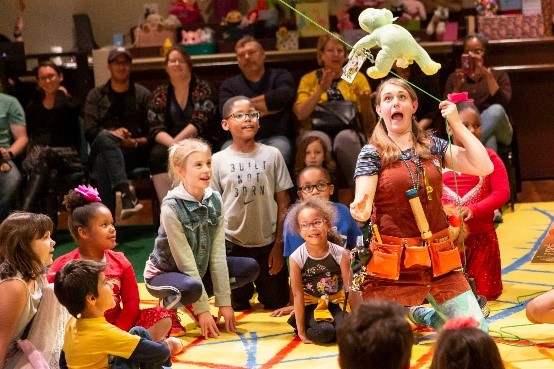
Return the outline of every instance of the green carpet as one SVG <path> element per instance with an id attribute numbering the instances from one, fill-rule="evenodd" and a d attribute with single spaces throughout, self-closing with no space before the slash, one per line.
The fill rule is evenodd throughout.
<path id="1" fill-rule="evenodd" d="M 131 225 L 127 226 L 117 226 L 117 238 L 118 246 L 113 250 L 123 252 L 127 258 L 132 264 L 135 271 L 138 283 L 143 282 L 143 277 L 142 273 L 144 269 L 146 259 L 153 249 L 154 243 L 154 239 L 156 235 L 156 228 L 152 225 Z M 56 244 L 54 252 L 54 258 L 69 252 L 77 246 L 70 235 L 68 230 L 58 230 L 56 236 Z"/>

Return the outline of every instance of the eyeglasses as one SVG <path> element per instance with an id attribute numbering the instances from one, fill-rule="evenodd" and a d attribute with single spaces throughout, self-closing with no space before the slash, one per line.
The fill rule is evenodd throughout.
<path id="1" fill-rule="evenodd" d="M 42 81 L 46 81 L 55 79 L 55 78 L 59 76 L 56 74 L 49 74 L 45 75 L 41 75 L 38 79 Z"/>
<path id="2" fill-rule="evenodd" d="M 259 112 L 255 112 L 245 113 L 240 112 L 238 113 L 234 113 L 225 118 L 226 119 L 232 118 L 240 122 L 244 121 L 248 117 L 252 120 L 258 120 L 260 115 L 260 113 Z"/>
<path id="3" fill-rule="evenodd" d="M 321 228 L 326 221 L 318 218 L 319 219 L 316 219 L 312 222 L 307 222 L 299 224 L 298 226 L 301 231 L 306 231 L 310 229 L 310 227 L 314 227 L 312 228 L 317 229 Z"/>
<path id="4" fill-rule="evenodd" d="M 176 65 L 180 64 L 182 65 L 187 64 L 185 60 L 179 59 L 169 59 L 167 62 L 167 64 L 172 65 Z"/>
<path id="5" fill-rule="evenodd" d="M 318 191 L 323 191 L 327 189 L 327 187 L 332 183 L 322 182 L 318 182 L 317 184 L 313 185 L 308 184 L 300 187 L 298 189 L 307 194 L 312 193 L 315 187 Z"/>

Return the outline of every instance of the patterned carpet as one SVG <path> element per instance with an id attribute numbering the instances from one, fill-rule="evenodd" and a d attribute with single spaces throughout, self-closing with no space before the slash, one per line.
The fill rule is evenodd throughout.
<path id="1" fill-rule="evenodd" d="M 531 203 L 527 204 L 516 204 L 515 212 L 504 211 L 504 221 L 497 229 L 500 240 L 503 272 L 504 292 L 497 301 L 490 303 L 491 315 L 488 319 L 492 334 L 496 340 L 507 369 L 534 369 L 554 367 L 554 325 L 531 325 L 525 317 L 525 302 L 535 295 L 551 289 L 553 285 L 554 264 L 531 264 L 532 257 L 546 237 L 554 219 L 554 203 Z M 184 351 L 174 358 L 173 368 L 229 368 L 284 369 L 301 367 L 305 369 L 338 368 L 336 345 L 319 346 L 302 344 L 293 334 L 292 330 L 286 323 L 286 318 L 271 318 L 267 311 L 260 310 L 248 313 L 237 313 L 238 334 L 223 333 L 216 339 L 202 340 L 199 336 L 199 331 L 189 317 L 184 315 L 182 320 L 187 329 L 187 335 L 181 338 L 185 346 Z M 433 334 L 416 332 L 420 343 L 413 348 L 412 369 L 429 368 Z M 144 306 L 155 303 L 142 288 Z"/>
<path id="2" fill-rule="evenodd" d="M 514 212 L 508 210 L 503 213 L 504 222 L 500 224 L 497 230 L 500 240 L 503 272 L 504 292 L 497 301 L 489 303 L 491 315 L 488 319 L 491 331 L 496 340 L 507 369 L 529 369 L 554 368 L 554 325 L 531 325 L 525 316 L 525 303 L 534 296 L 553 288 L 554 263 L 531 264 L 531 259 L 542 244 L 550 243 L 549 230 L 554 224 L 554 203 L 517 204 Z M 302 344 L 295 336 L 286 322 L 287 317 L 271 318 L 267 311 L 257 310 L 247 313 L 237 313 L 238 333 L 234 334 L 223 333 L 216 339 L 203 340 L 199 336 L 199 330 L 188 316 L 182 314 L 182 321 L 188 332 L 181 339 L 185 346 L 184 351 L 175 357 L 173 368 L 178 369 L 205 368 L 292 369 L 300 366 L 304 369 L 338 368 L 336 345 L 319 346 Z M 153 229 L 128 227 L 118 231 L 118 239 L 124 240 L 121 249 L 133 260 L 137 273 L 137 280 L 141 276 L 145 258 L 152 247 Z M 426 332 L 415 332 L 419 343 L 413 348 L 412 369 L 424 369 L 429 367 L 434 334 Z M 140 284 L 143 307 L 150 306 L 156 303 Z M 71 245 L 63 245 L 57 253 L 70 251 Z"/>

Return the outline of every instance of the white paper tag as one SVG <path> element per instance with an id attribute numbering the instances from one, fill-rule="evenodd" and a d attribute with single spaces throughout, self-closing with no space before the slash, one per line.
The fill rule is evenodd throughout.
<path id="1" fill-rule="evenodd" d="M 343 73 L 340 77 L 349 83 L 352 83 L 355 77 L 360 70 L 364 63 L 366 59 L 365 50 L 361 49 L 357 49 L 354 54 L 343 68 Z"/>

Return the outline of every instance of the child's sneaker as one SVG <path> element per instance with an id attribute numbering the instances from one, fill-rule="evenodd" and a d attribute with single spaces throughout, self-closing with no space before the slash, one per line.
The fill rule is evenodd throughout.
<path id="1" fill-rule="evenodd" d="M 138 212 L 143 208 L 143 205 L 139 203 L 137 197 L 131 192 L 126 193 L 122 193 L 121 198 L 122 206 L 121 215 L 121 219 L 123 220 L 127 219 Z"/>
<path id="2" fill-rule="evenodd" d="M 192 304 L 187 304 L 187 305 L 183 307 L 183 311 L 198 325 L 199 321 L 198 319 L 198 315 L 194 313 L 193 307 Z"/>
<path id="3" fill-rule="evenodd" d="M 192 304 L 187 304 L 187 305 L 183 307 L 183 311 L 194 321 L 196 325 L 199 325 L 199 322 L 198 315 L 194 312 Z M 216 317 L 212 315 L 212 317 L 217 323 L 217 319 Z"/>
<path id="4" fill-rule="evenodd" d="M 177 310 L 169 310 L 171 314 L 172 324 L 172 326 L 170 330 L 170 336 L 173 337 L 178 337 L 183 336 L 186 334 L 186 330 L 184 326 L 182 326 L 180 322 L 180 318 L 178 315 Z"/>

